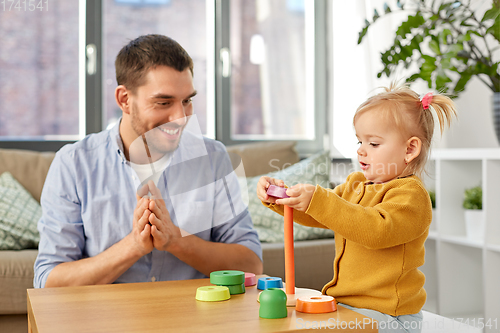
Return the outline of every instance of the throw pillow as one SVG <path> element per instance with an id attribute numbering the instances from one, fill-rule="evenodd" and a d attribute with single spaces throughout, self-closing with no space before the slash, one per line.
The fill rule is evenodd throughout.
<path id="1" fill-rule="evenodd" d="M 257 231 L 261 242 L 284 242 L 284 222 L 282 216 L 265 207 L 257 197 L 256 192 L 257 184 L 261 176 L 256 177 L 240 178 L 240 185 L 243 191 L 244 200 L 248 200 L 248 206 L 255 228 Z M 316 154 L 297 163 L 287 168 L 266 174 L 266 176 L 278 179 L 282 179 L 288 187 L 301 183 L 313 184 L 317 184 L 328 189 L 329 185 L 330 162 L 328 150 Z M 325 238 L 332 238 L 334 234 L 332 230 L 327 229 L 307 227 L 294 223 L 294 240 L 305 240 Z M 243 190 L 247 187 L 247 191 Z"/>
<path id="2" fill-rule="evenodd" d="M 40 239 L 37 227 L 37 223 L 41 216 L 42 212 L 40 205 L 16 179 L 8 172 L 4 172 L 0 177 L 0 250 L 18 250 L 32 248 L 37 248 Z"/>

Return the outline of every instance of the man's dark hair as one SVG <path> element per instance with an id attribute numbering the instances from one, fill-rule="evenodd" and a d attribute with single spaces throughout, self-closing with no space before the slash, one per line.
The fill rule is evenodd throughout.
<path id="1" fill-rule="evenodd" d="M 173 68 L 180 72 L 184 71 L 188 67 L 193 75 L 193 62 L 191 58 L 181 45 L 174 40 L 166 36 L 154 34 L 140 36 L 133 40 L 123 47 L 118 54 L 115 61 L 116 77 L 118 85 L 123 85 L 128 89 L 134 92 L 140 86 L 144 84 L 146 75 L 149 70 L 158 66 L 165 66 Z"/>

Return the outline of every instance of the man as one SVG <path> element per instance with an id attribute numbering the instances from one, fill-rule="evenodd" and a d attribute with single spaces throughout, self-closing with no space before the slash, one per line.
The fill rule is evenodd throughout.
<path id="1" fill-rule="evenodd" d="M 75 144 L 65 146 L 57 153 L 47 176 L 41 198 L 43 213 L 38 226 L 41 237 L 35 268 L 34 287 L 46 287 L 201 278 L 216 270 L 234 269 L 262 274 L 261 248 L 247 209 L 234 209 L 242 205 L 234 175 L 216 178 L 217 171 L 227 166 L 229 159 L 210 158 L 226 153 L 222 144 L 206 138 L 200 139 L 207 157 L 198 173 L 212 176 L 213 181 L 200 184 L 198 189 L 182 193 L 178 189 L 192 184 L 176 173 L 192 169 L 192 165 L 179 163 L 179 158 L 189 161 L 192 145 L 179 143 L 196 141 L 194 135 L 183 132 L 193 111 L 192 98 L 196 93 L 193 84 L 193 63 L 186 51 L 172 39 L 159 35 L 146 35 L 133 40 L 120 51 L 115 62 L 118 86 L 115 93 L 116 102 L 122 111 L 122 119 L 113 129 L 90 135 Z M 144 177 L 144 172 L 134 170 L 133 165 L 152 166 L 159 163 L 173 167 L 153 180 Z M 183 236 L 181 221 L 196 222 L 196 227 L 188 230 L 195 235 Z M 140 145 L 147 150 L 147 155 L 134 153 Z M 149 192 L 153 197 L 143 196 Z"/>

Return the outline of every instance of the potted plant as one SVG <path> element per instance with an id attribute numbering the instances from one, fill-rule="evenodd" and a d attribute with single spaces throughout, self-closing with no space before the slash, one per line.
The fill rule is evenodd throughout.
<path id="1" fill-rule="evenodd" d="M 481 186 L 477 186 L 472 188 L 466 189 L 464 193 L 463 208 L 465 209 L 465 213 L 466 233 L 468 238 L 476 240 L 484 240 L 484 214 L 482 208 L 482 190 Z"/>
<path id="2" fill-rule="evenodd" d="M 494 92 L 493 101 L 494 128 L 500 144 L 500 59 L 498 50 L 500 46 L 500 0 L 492 0 L 492 7 L 481 17 L 477 17 L 469 0 L 458 1 L 454 0 L 397 0 L 398 9 L 393 10 L 386 2 L 383 15 L 375 10 L 371 21 L 365 20 L 365 26 L 359 34 L 358 45 L 362 42 L 372 24 L 382 17 L 397 12 L 408 12 L 408 18 L 397 29 L 393 44 L 389 49 L 381 53 L 381 60 L 384 67 L 378 74 L 379 79 L 382 75 L 389 76 L 403 67 L 407 69 L 414 63 L 418 63 L 418 70 L 408 78 L 406 82 L 411 82 L 421 79 L 427 82 L 429 88 L 448 93 L 455 97 L 459 95 L 472 77 L 476 77 Z"/>
<path id="3" fill-rule="evenodd" d="M 428 190 L 428 191 L 432 206 L 432 219 L 430 227 L 430 230 L 436 230 L 436 195 L 434 190 Z"/>

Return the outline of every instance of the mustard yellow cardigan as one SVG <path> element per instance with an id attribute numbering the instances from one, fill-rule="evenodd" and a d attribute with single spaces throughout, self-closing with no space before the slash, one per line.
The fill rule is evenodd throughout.
<path id="1" fill-rule="evenodd" d="M 415 176 L 397 179 L 381 184 L 370 184 L 360 171 L 350 174 L 346 182 L 331 190 L 317 186 L 306 213 L 294 210 L 294 221 L 305 226 L 327 228 L 335 231 L 336 247 L 333 279 L 323 287 L 322 293 L 333 296 L 338 301 L 355 307 L 371 309 L 394 316 L 419 313 L 426 300 L 426 293 L 424 289 L 425 275 L 417 268 L 423 264 L 425 252 L 424 244 L 427 237 L 432 215 L 430 198 L 420 179 Z M 283 216 L 283 206 L 272 204 L 265 205 Z"/>

